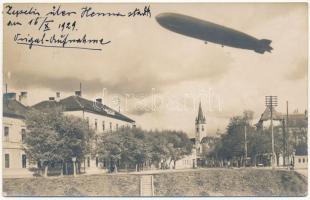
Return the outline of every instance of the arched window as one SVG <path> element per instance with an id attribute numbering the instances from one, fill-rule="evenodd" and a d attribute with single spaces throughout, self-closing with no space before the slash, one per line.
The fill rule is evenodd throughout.
<path id="1" fill-rule="evenodd" d="M 204 126 L 202 124 L 202 131 L 204 131 Z"/>

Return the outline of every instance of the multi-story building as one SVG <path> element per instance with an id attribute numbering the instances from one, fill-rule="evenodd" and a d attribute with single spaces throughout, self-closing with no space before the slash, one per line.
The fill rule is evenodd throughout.
<path id="1" fill-rule="evenodd" d="M 81 91 L 76 91 L 75 95 L 67 97 L 68 98 L 60 99 L 59 93 L 56 94 L 56 98 L 51 97 L 47 100 L 34 105 L 33 108 L 43 111 L 45 110 L 54 109 L 57 107 L 61 109 L 64 114 L 79 117 L 85 119 L 88 123 L 90 128 L 94 130 L 96 134 L 110 132 L 115 131 L 122 127 L 135 127 L 135 121 L 115 110 L 102 103 L 102 99 L 97 99 L 94 101 L 89 100 L 82 97 Z M 89 155 L 86 158 L 85 166 L 89 173 L 103 167 L 104 163 L 100 163 L 97 156 L 93 157 Z"/>
<path id="2" fill-rule="evenodd" d="M 23 140 L 25 136 L 26 132 L 26 127 L 24 121 L 26 112 L 27 114 L 28 107 L 22 104 L 23 100 L 25 100 L 27 96 L 27 92 L 22 92 L 19 97 L 19 101 L 16 100 L 16 93 L 7 93 L 3 95 L 3 157 L 3 177 L 9 177 L 30 176 L 32 175 L 28 169 L 29 167 L 29 163 L 25 153 L 23 149 Z"/>

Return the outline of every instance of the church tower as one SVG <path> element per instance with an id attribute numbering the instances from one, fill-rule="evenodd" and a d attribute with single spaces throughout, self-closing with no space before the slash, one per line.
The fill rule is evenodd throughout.
<path id="1" fill-rule="evenodd" d="M 202 110 L 201 103 L 200 101 L 199 105 L 198 116 L 196 117 L 195 124 L 195 139 L 196 149 L 197 153 L 202 153 L 201 142 L 201 141 L 205 136 L 206 138 L 206 120 Z"/>

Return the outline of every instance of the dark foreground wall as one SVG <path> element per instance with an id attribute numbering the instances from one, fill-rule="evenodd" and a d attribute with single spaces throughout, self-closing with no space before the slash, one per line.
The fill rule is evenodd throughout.
<path id="1" fill-rule="evenodd" d="M 169 173 L 157 175 L 154 175 L 154 182 L 155 194 L 159 196 L 239 196 L 305 196 L 307 193 L 307 181 L 305 177 L 293 171 L 276 171 L 261 169 L 210 169 L 206 170 L 189 172 Z"/>
<path id="2" fill-rule="evenodd" d="M 85 176 L 56 178 L 33 178 L 3 179 L 3 191 L 6 192 L 6 196 L 139 196 L 139 177 L 135 175 L 85 175 Z"/>
<path id="3" fill-rule="evenodd" d="M 153 175 L 155 194 L 157 196 L 305 196 L 307 193 L 307 181 L 305 177 L 293 171 L 275 171 L 263 169 L 209 169 L 205 170 L 201 170 L 181 172 L 172 172 Z M 13 179 L 4 179 L 3 184 L 4 196 L 98 196 L 139 196 L 139 185 L 140 175 L 128 174 L 118 174 L 116 175 L 98 175 L 80 176 L 75 178 L 71 177 L 55 178 L 35 178 Z"/>

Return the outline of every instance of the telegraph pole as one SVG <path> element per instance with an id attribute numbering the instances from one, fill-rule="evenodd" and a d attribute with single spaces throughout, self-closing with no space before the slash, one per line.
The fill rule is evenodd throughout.
<path id="1" fill-rule="evenodd" d="M 287 136 L 286 131 L 286 121 L 284 117 L 283 118 L 281 121 L 282 121 L 282 127 L 283 143 L 283 166 L 286 166 L 286 151 L 287 153 L 286 144 L 286 136 L 287 138 L 286 134 Z"/>
<path id="2" fill-rule="evenodd" d="M 247 128 L 245 124 L 244 130 L 244 134 L 245 146 L 244 145 L 245 151 L 245 166 L 246 168 L 247 156 Z"/>
<path id="3" fill-rule="evenodd" d="M 271 121 L 270 125 L 271 129 L 271 133 L 272 147 L 272 157 L 271 161 L 273 170 L 275 167 L 275 158 L 274 141 L 273 124 L 273 108 L 277 106 L 277 96 L 266 96 L 265 98 L 266 108 L 267 106 L 270 110 L 271 117 L 270 115 Z"/>
<path id="4" fill-rule="evenodd" d="M 118 97 L 118 108 L 120 114 L 120 106 L 121 102 L 119 96 Z"/>
<path id="5" fill-rule="evenodd" d="M 288 109 L 289 109 L 288 106 L 288 101 L 286 101 L 286 122 L 285 126 L 286 124 L 285 128 L 286 134 L 285 142 L 286 154 L 287 162 L 288 166 L 290 164 L 289 159 L 289 144 L 288 146 L 289 141 L 289 137 L 288 122 L 289 124 Z"/>

